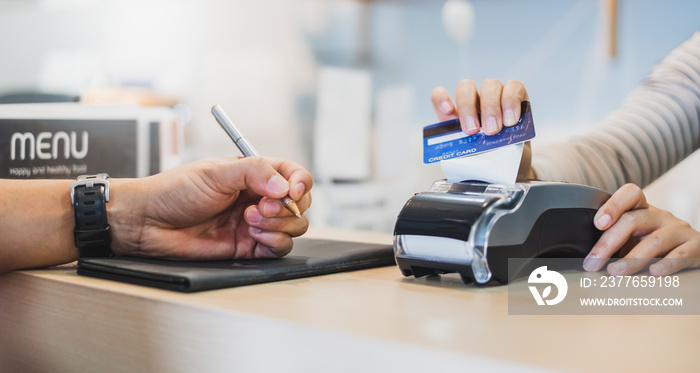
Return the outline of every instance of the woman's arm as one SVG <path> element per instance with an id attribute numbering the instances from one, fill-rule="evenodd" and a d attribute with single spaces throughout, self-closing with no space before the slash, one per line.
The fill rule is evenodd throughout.
<path id="1" fill-rule="evenodd" d="M 696 32 L 693 36 L 675 49 L 657 65 L 653 69 L 650 75 L 631 93 L 622 106 L 609 115 L 593 129 L 580 136 L 567 141 L 536 148 L 533 152 L 532 166 L 540 180 L 565 181 L 594 186 L 612 193 L 627 183 L 634 183 L 642 189 L 700 147 L 700 32 Z"/>

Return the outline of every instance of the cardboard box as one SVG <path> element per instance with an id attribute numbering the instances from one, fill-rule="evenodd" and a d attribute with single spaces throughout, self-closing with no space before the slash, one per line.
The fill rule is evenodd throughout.
<path id="1" fill-rule="evenodd" d="M 53 104 L 16 104 L 0 105 L 0 178 L 24 179 L 31 178 L 73 179 L 79 175 L 106 172 L 112 177 L 141 177 L 151 175 L 180 164 L 183 145 L 183 133 L 180 117 L 168 107 L 112 106 L 94 106 L 77 103 L 57 103 Z"/>

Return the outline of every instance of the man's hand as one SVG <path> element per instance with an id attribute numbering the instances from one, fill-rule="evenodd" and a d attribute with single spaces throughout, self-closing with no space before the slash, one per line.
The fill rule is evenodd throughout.
<path id="1" fill-rule="evenodd" d="M 285 256 L 292 248 L 292 237 L 302 235 L 308 228 L 308 219 L 304 214 L 300 219 L 284 208 L 279 199 L 287 195 L 296 201 L 302 213 L 310 206 L 312 179 L 309 172 L 294 162 L 271 158 L 250 157 L 238 159 L 218 159 L 195 162 L 143 179 L 115 180 L 112 189 L 112 201 L 108 204 L 110 223 L 113 228 L 113 251 L 118 254 L 198 260 L 211 259 L 267 258 Z"/>

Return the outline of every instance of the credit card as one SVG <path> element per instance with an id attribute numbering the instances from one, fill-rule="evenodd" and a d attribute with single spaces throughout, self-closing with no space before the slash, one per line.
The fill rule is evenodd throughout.
<path id="1" fill-rule="evenodd" d="M 428 164 L 454 158 L 473 155 L 504 146 L 522 143 L 535 137 L 535 130 L 529 101 L 522 101 L 521 106 L 521 115 L 517 124 L 511 127 L 505 127 L 497 134 L 488 136 L 481 132 L 468 137 L 461 129 L 459 118 L 423 127 L 424 164 Z"/>

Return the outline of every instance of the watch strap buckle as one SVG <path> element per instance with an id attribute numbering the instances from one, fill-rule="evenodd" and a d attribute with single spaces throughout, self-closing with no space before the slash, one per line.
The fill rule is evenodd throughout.
<path id="1" fill-rule="evenodd" d="M 106 181 L 109 177 L 107 173 L 100 173 L 95 175 L 82 175 L 78 176 L 77 181 L 73 182 L 70 187 L 70 192 L 71 204 L 75 206 L 75 189 L 79 187 L 92 188 L 97 185 L 103 187 L 104 189 L 105 202 L 109 202 L 109 181 Z"/>

